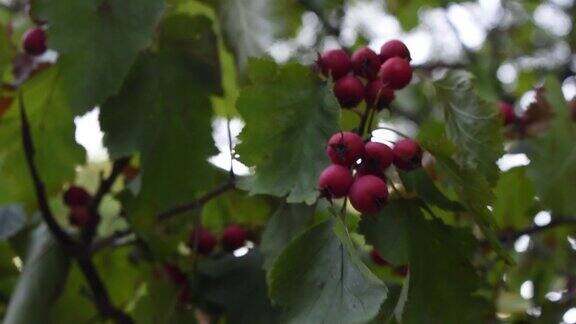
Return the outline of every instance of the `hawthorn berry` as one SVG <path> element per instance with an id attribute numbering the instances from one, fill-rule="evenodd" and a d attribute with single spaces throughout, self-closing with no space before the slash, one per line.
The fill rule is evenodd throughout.
<path id="1" fill-rule="evenodd" d="M 64 204 L 71 207 L 87 206 L 91 199 L 91 195 L 82 187 L 73 185 L 68 188 L 64 194 L 63 197 Z"/>
<path id="2" fill-rule="evenodd" d="M 365 155 L 363 160 L 363 164 L 368 168 L 382 171 L 389 167 L 393 163 L 394 155 L 392 149 L 388 146 L 382 143 L 376 142 L 369 142 L 365 144 Z"/>
<path id="3" fill-rule="evenodd" d="M 327 167 L 320 175 L 318 181 L 318 188 L 321 192 L 322 196 L 330 199 L 335 198 L 340 198 L 346 196 L 353 182 L 353 178 L 352 173 L 350 169 L 341 165 L 334 164 Z"/>
<path id="4" fill-rule="evenodd" d="M 350 189 L 348 196 L 353 207 L 363 214 L 372 214 L 378 212 L 386 203 L 388 196 L 387 184 L 381 179 L 376 176 L 370 175 L 366 175 L 355 179 L 355 180 Z"/>
<path id="5" fill-rule="evenodd" d="M 421 166 L 421 161 L 423 152 L 419 144 L 415 140 L 411 139 L 404 139 L 397 142 L 394 147 L 393 150 L 394 159 L 393 160 L 394 165 L 399 169 L 406 171 L 412 170 L 417 168 Z"/>
<path id="6" fill-rule="evenodd" d="M 365 152 L 364 144 L 362 138 L 358 135 L 354 133 L 345 131 L 334 134 L 329 140 L 327 145 L 326 152 L 332 162 L 333 163 L 345 166 L 352 166 L 358 159 L 362 158 Z"/>
<path id="7" fill-rule="evenodd" d="M 412 69 L 408 61 L 404 59 L 396 57 L 393 57 L 384 62 L 381 67 L 378 74 L 379 78 L 382 80 L 383 84 L 390 88 L 395 90 L 403 88 L 409 84 L 412 78 Z"/>
<path id="8" fill-rule="evenodd" d="M 46 43 L 46 34 L 44 30 L 40 27 L 36 27 L 29 30 L 24 34 L 23 39 L 23 46 L 24 50 L 28 55 L 37 56 L 41 55 L 46 52 L 47 48 Z"/>
<path id="9" fill-rule="evenodd" d="M 336 49 L 334 50 L 330 50 L 325 52 L 318 58 L 317 63 L 323 74 L 327 78 L 330 74 L 334 80 L 337 80 L 344 76 L 350 72 L 352 68 L 352 64 L 349 56 L 344 50 L 340 49 Z"/>
<path id="10" fill-rule="evenodd" d="M 511 103 L 504 101 L 500 101 L 498 104 L 499 109 L 503 120 L 504 125 L 509 125 L 515 122 L 516 118 L 513 105 Z"/>
<path id="11" fill-rule="evenodd" d="M 247 234 L 245 229 L 238 225 L 230 225 L 223 230 L 222 237 L 222 245 L 225 250 L 231 252 L 241 247 L 245 244 L 247 238 Z"/>
<path id="12" fill-rule="evenodd" d="M 69 219 L 70 223 L 71 224 L 79 228 L 83 228 L 84 227 L 90 223 L 92 219 L 91 214 L 89 210 L 86 206 L 70 206 L 69 211 L 70 211 L 69 215 Z"/>
<path id="13" fill-rule="evenodd" d="M 208 255 L 212 252 L 215 247 L 217 243 L 216 237 L 209 231 L 203 228 L 199 228 L 191 233 L 188 241 L 188 245 L 192 250 L 196 250 L 198 254 L 204 255 Z"/>
<path id="14" fill-rule="evenodd" d="M 372 249 L 370 253 L 370 256 L 373 262 L 378 265 L 381 266 L 388 266 L 389 264 L 381 255 L 376 249 Z"/>
<path id="15" fill-rule="evenodd" d="M 409 50 L 403 42 L 399 40 L 391 40 L 382 45 L 380 52 L 380 58 L 382 63 L 386 62 L 389 59 L 395 57 L 401 58 L 410 61 L 411 59 Z"/>
<path id="16" fill-rule="evenodd" d="M 362 100 L 364 96 L 364 87 L 361 81 L 353 75 L 348 75 L 341 78 L 335 83 L 333 88 L 334 94 L 338 100 L 341 106 L 345 108 L 351 108 L 357 106 Z"/>
<path id="17" fill-rule="evenodd" d="M 353 70 L 356 75 L 367 79 L 372 80 L 376 78 L 381 64 L 379 56 L 373 51 L 369 48 L 365 47 L 357 50 L 352 54 L 351 58 L 351 62 Z"/>
<path id="18" fill-rule="evenodd" d="M 383 108 L 387 106 L 395 99 L 395 95 L 393 90 L 385 86 L 382 80 L 377 79 L 377 80 L 372 81 L 366 86 L 364 99 L 368 105 L 375 107 L 379 109 Z"/>

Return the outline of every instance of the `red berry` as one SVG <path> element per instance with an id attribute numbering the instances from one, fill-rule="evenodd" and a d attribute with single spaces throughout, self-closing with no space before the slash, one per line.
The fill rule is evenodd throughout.
<path id="1" fill-rule="evenodd" d="M 82 187 L 76 186 L 70 186 L 64 194 L 63 198 L 64 204 L 70 207 L 87 206 L 92 196 Z"/>
<path id="2" fill-rule="evenodd" d="M 31 29 L 26 32 L 23 38 L 23 47 L 26 53 L 33 56 L 37 56 L 43 54 L 47 50 L 46 43 L 46 32 L 41 28 L 37 27 L 32 29 Z"/>
<path id="3" fill-rule="evenodd" d="M 362 158 L 365 152 L 363 140 L 359 135 L 351 132 L 340 132 L 333 135 L 328 142 L 326 151 L 332 163 L 339 164 L 345 166 L 352 166 L 358 159 Z"/>
<path id="4" fill-rule="evenodd" d="M 373 169 L 380 170 L 384 170 L 390 166 L 393 162 L 394 156 L 392 149 L 386 145 L 378 142 L 369 142 L 365 144 L 365 151 L 366 153 L 363 162 L 368 168 Z"/>
<path id="5" fill-rule="evenodd" d="M 504 125 L 508 125 L 513 123 L 516 119 L 516 115 L 515 114 L 513 105 L 509 103 L 504 101 L 500 101 L 498 104 L 499 109 L 502 116 L 503 121 Z"/>
<path id="6" fill-rule="evenodd" d="M 391 40 L 382 45 L 380 53 L 380 58 L 383 63 L 389 59 L 395 57 L 401 58 L 410 61 L 411 59 L 409 50 L 403 42 L 399 40 Z"/>
<path id="7" fill-rule="evenodd" d="M 378 212 L 384 205 L 388 197 L 388 192 L 386 184 L 382 179 L 372 175 L 366 175 L 355 180 L 350 189 L 348 196 L 353 207 L 363 214 L 372 214 Z"/>
<path id="8" fill-rule="evenodd" d="M 217 241 L 214 235 L 209 231 L 203 228 L 200 228 L 194 231 L 193 231 L 189 238 L 188 245 L 192 250 L 196 250 L 200 254 L 204 255 L 208 255 L 212 252 L 216 245 Z"/>
<path id="9" fill-rule="evenodd" d="M 383 108 L 389 105 L 394 99 L 395 95 L 393 90 L 385 86 L 381 80 L 378 79 L 371 82 L 366 86 L 365 91 L 365 99 L 368 105 L 373 106 L 379 109 Z"/>
<path id="10" fill-rule="evenodd" d="M 408 61 L 397 57 L 393 57 L 384 62 L 381 67 L 378 75 L 381 79 L 384 84 L 385 85 L 395 90 L 403 88 L 409 84 L 412 78 L 412 69 Z"/>
<path id="11" fill-rule="evenodd" d="M 324 76 L 328 77 L 329 73 L 335 81 L 342 77 L 349 73 L 352 68 L 351 60 L 348 55 L 345 51 L 341 49 L 325 51 L 318 59 L 317 63 L 321 70 Z"/>
<path id="12" fill-rule="evenodd" d="M 370 253 L 371 258 L 374 263 L 380 266 L 388 266 L 389 264 L 381 255 L 376 249 L 372 249 Z"/>
<path id="13" fill-rule="evenodd" d="M 333 90 L 335 95 L 339 102 L 342 107 L 347 108 L 351 108 L 357 106 L 362 100 L 364 96 L 364 87 L 361 81 L 357 78 L 351 75 L 347 75 L 338 80 L 335 84 Z"/>
<path id="14" fill-rule="evenodd" d="M 397 142 L 393 149 L 394 158 L 393 162 L 396 167 L 402 170 L 408 171 L 417 168 L 421 166 L 422 151 L 418 143 L 411 139 L 404 139 L 398 142 Z"/>
<path id="15" fill-rule="evenodd" d="M 352 54 L 351 61 L 353 70 L 356 75 L 371 80 L 375 79 L 377 76 L 379 68 L 381 64 L 379 56 L 375 52 L 368 48 L 364 47 L 357 50 Z"/>
<path id="16" fill-rule="evenodd" d="M 92 219 L 91 214 L 87 207 L 85 206 L 70 206 L 69 220 L 71 224 L 77 227 L 82 228 L 89 224 Z"/>
<path id="17" fill-rule="evenodd" d="M 222 242 L 223 248 L 227 251 L 231 252 L 239 248 L 244 246 L 246 240 L 247 234 L 245 230 L 241 226 L 237 225 L 231 225 L 224 229 L 222 236 Z"/>
<path id="18" fill-rule="evenodd" d="M 351 170 L 349 168 L 336 164 L 334 164 L 327 167 L 320 175 L 318 181 L 318 188 L 321 192 L 323 197 L 332 198 L 340 198 L 346 196 L 353 182 L 353 178 Z"/>

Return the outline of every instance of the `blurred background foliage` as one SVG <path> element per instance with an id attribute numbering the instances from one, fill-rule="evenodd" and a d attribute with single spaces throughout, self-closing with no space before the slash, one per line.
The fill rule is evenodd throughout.
<path id="1" fill-rule="evenodd" d="M 94 262 L 108 288 L 112 301 L 140 323 L 187 323 L 191 322 L 270 323 L 280 321 L 279 308 L 269 299 L 289 304 L 288 313 L 304 322 L 320 321 L 320 314 L 301 315 L 311 300 L 329 303 L 312 287 L 301 285 L 296 269 L 312 269 L 306 276 L 330 274 L 337 258 L 356 276 L 364 278 L 355 289 L 376 292 L 358 297 L 367 301 L 366 313 L 354 313 L 354 301 L 346 300 L 333 316 L 343 321 L 368 321 L 367 313 L 376 312 L 375 324 L 403 317 L 405 323 L 576 323 L 576 133 L 569 112 L 576 104 L 576 2 L 572 0 L 523 1 L 507 0 L 450 1 L 398 0 L 375 1 L 349 0 L 137 0 L 84 2 L 71 0 L 33 0 L 31 14 L 48 21 L 49 52 L 34 60 L 22 53 L 20 39 L 32 24 L 28 4 L 20 0 L 0 0 L 0 293 L 0 316 L 7 323 L 88 323 L 100 318 L 81 272 L 51 238 L 40 220 L 21 145 L 18 90 L 23 92 L 37 150 L 36 164 L 43 175 L 53 211 L 61 224 L 72 232 L 60 192 L 73 182 L 95 193 L 102 177 L 111 171 L 113 159 L 131 155 L 130 164 L 143 171 L 133 175 L 124 173 L 98 208 L 102 219 L 95 242 Z M 311 207 L 301 202 L 314 202 L 317 169 L 326 163 L 316 150 L 326 139 L 312 138 L 298 155 L 301 137 L 311 125 L 337 126 L 337 116 L 319 116 L 313 111 L 300 112 L 301 119 L 286 120 L 278 101 L 295 97 L 295 104 L 334 107 L 334 98 L 302 66 L 311 66 L 322 50 L 343 47 L 351 51 L 364 45 L 376 49 L 392 37 L 404 40 L 410 49 L 416 74 L 411 86 L 398 93 L 391 112 L 383 111 L 374 125 L 393 127 L 416 138 L 438 159 L 435 167 L 417 173 L 400 175 L 408 192 L 415 192 L 443 222 L 437 222 L 400 199 L 383 212 L 388 218 L 374 222 L 350 212 L 346 227 L 360 232 L 347 237 L 337 231 L 345 225 L 330 220 L 328 203 L 321 201 Z M 464 118 L 450 119 L 451 108 L 467 107 L 469 114 L 490 113 L 498 100 L 513 101 L 516 113 L 552 111 L 556 119 L 542 130 L 495 129 Z M 203 226 L 218 234 L 229 224 L 241 224 L 249 231 L 250 244 L 231 255 L 219 250 L 213 257 L 197 260 L 185 243 L 199 218 Z M 507 267 L 490 248 L 469 217 L 462 217 L 462 208 L 471 209 L 469 196 L 490 207 L 496 235 L 517 264 Z M 170 207 L 185 203 L 227 180 L 232 165 L 241 182 L 240 189 L 234 189 L 187 213 L 161 222 L 154 216 Z M 394 248 L 386 257 L 394 266 L 411 265 L 410 286 L 398 267 L 376 265 L 369 258 L 367 243 Z M 245 123 L 239 160 L 257 168 L 257 177 L 244 181 L 251 169 L 231 157 L 226 127 L 231 127 L 233 145 Z M 173 263 L 186 272 L 191 298 L 181 303 L 182 287 L 162 268 Z M 458 159 L 483 164 L 475 170 L 452 163 L 452 141 L 465 150 Z M 343 129 L 352 129 L 360 118 L 350 111 L 342 111 L 339 122 Z M 297 166 L 263 165 L 267 153 L 274 152 L 276 161 L 291 159 Z M 292 137 L 266 141 L 272 124 L 278 132 L 294 130 Z M 447 69 L 465 69 L 474 77 L 456 73 L 455 80 L 445 76 Z M 478 138 L 466 140 L 466 136 L 451 133 L 461 125 Z M 375 276 L 388 285 L 388 300 L 378 309 L 384 295 Z M 372 136 L 395 140 L 394 135 L 378 130 Z M 319 255 L 308 255 L 307 247 L 319 246 Z M 306 180 L 313 183 L 299 192 L 294 188 Z M 307 228 L 310 235 L 288 244 Z M 470 142 L 477 141 L 494 144 L 484 149 Z M 105 20 L 97 19 L 102 10 L 111 10 Z M 550 118 L 537 115 L 536 122 L 548 123 Z M 343 283 L 328 281 L 330 288 Z M 339 244 L 346 250 L 331 249 Z"/>

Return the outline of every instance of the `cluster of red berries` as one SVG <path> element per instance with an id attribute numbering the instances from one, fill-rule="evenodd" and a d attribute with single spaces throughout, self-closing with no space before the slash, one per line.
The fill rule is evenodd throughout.
<path id="1" fill-rule="evenodd" d="M 516 123 L 521 122 L 523 118 L 522 117 L 518 117 L 515 113 L 513 105 L 509 102 L 505 101 L 499 101 L 498 103 L 498 107 L 500 111 L 503 121 L 503 123 L 505 126 Z"/>
<path id="2" fill-rule="evenodd" d="M 69 220 L 71 224 L 76 226 L 82 228 L 88 224 L 91 220 L 91 214 L 89 209 L 89 205 L 92 198 L 90 194 L 83 188 L 79 186 L 70 186 L 66 191 L 63 196 L 63 201 L 65 205 L 69 208 Z"/>
<path id="3" fill-rule="evenodd" d="M 217 244 L 217 240 L 214 234 L 204 228 L 200 228 L 193 231 L 190 236 L 188 241 L 188 245 L 192 250 L 196 250 L 198 254 L 207 255 L 212 253 Z M 247 231 L 239 225 L 233 224 L 226 227 L 222 233 L 222 236 L 220 242 L 224 250 L 228 252 L 232 252 L 235 250 L 244 246 L 247 239 Z"/>
<path id="4" fill-rule="evenodd" d="M 333 91 L 341 106 L 345 108 L 351 108 L 356 106 L 364 99 L 369 106 L 382 109 L 388 106 L 395 98 L 394 91 L 401 89 L 408 85 L 412 78 L 412 69 L 410 65 L 410 52 L 404 43 L 398 40 L 391 40 L 383 45 L 379 55 L 367 47 L 356 50 L 351 57 L 342 49 L 331 50 L 323 53 L 316 62 L 325 77 L 331 76 L 335 82 Z"/>
<path id="5" fill-rule="evenodd" d="M 326 152 L 332 163 L 319 175 L 318 186 L 322 196 L 330 199 L 348 196 L 353 207 L 363 214 L 372 214 L 378 212 L 386 203 L 388 196 L 387 179 L 384 172 L 392 163 L 399 169 L 408 171 L 416 168 L 421 165 L 422 150 L 416 141 L 409 139 L 404 139 L 396 143 L 393 148 L 378 142 L 364 142 L 360 136 L 351 132 L 340 132 L 333 135 L 328 142 Z"/>

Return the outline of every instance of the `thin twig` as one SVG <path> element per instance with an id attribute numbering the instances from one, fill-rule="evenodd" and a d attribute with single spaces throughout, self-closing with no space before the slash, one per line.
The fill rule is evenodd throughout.
<path id="1" fill-rule="evenodd" d="M 539 226 L 535 225 L 527 228 L 512 232 L 504 233 L 500 235 L 499 239 L 503 242 L 511 242 L 515 241 L 519 238 L 524 235 L 529 235 L 534 234 L 551 229 L 564 226 L 576 226 L 576 219 L 570 218 L 558 218 L 553 220 L 549 223 L 543 226 Z"/>
<path id="2" fill-rule="evenodd" d="M 33 180 L 37 198 L 41 214 L 51 233 L 56 239 L 65 252 L 73 257 L 77 262 L 93 294 L 95 304 L 103 318 L 111 319 L 120 324 L 129 324 L 134 321 L 126 314 L 112 305 L 109 295 L 90 258 L 87 246 L 76 242 L 64 231 L 56 221 L 50 208 L 44 186 L 34 160 L 34 155 L 35 151 L 29 124 L 25 110 L 22 91 L 19 93 L 22 140 L 25 154 L 28 167 Z"/>
<path id="3" fill-rule="evenodd" d="M 228 181 L 208 192 L 194 201 L 174 207 L 161 213 L 157 216 L 159 220 L 164 220 L 172 217 L 179 214 L 194 210 L 201 207 L 206 203 L 211 200 L 232 189 L 235 188 L 235 183 L 232 181 Z"/>
<path id="4" fill-rule="evenodd" d="M 126 157 L 114 161 L 112 169 L 109 176 L 106 178 L 102 179 L 96 192 L 89 205 L 89 214 L 92 216 L 88 224 L 84 227 L 81 235 L 82 237 L 82 241 L 88 246 L 94 238 L 100 219 L 99 211 L 98 210 L 104 196 L 111 191 L 113 185 L 126 166 L 128 165 L 130 158 Z"/>
<path id="5" fill-rule="evenodd" d="M 93 242 L 90 249 L 90 253 L 93 254 L 105 248 L 112 246 L 114 247 L 127 242 L 133 242 L 131 241 L 127 241 L 128 237 L 134 234 L 132 231 L 127 229 L 128 230 L 117 231 L 110 235 L 109 236 L 98 239 Z"/>
<path id="6" fill-rule="evenodd" d="M 235 152 L 233 146 L 233 141 L 231 131 L 230 121 L 230 117 L 228 115 L 227 118 L 227 132 L 229 151 L 231 161 L 229 173 L 230 178 L 233 182 L 235 179 L 235 175 L 234 171 L 233 166 L 235 159 Z"/>

